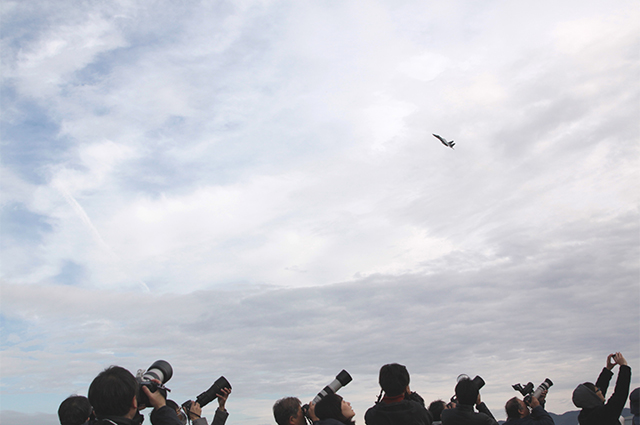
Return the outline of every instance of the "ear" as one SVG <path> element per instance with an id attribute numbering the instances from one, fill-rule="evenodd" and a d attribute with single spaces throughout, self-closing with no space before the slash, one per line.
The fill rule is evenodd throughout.
<path id="1" fill-rule="evenodd" d="M 137 410 L 138 405 L 136 396 L 134 396 L 131 403 L 129 411 L 125 417 L 132 419 L 134 418 L 138 409 Z"/>

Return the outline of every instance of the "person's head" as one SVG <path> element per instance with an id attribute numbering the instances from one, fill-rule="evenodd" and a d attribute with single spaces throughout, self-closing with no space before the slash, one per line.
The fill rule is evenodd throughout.
<path id="1" fill-rule="evenodd" d="M 112 416 L 119 416 L 133 418 L 137 411 L 137 398 L 139 389 L 139 385 L 134 376 L 127 370 L 118 366 L 111 366 L 99 374 L 92 382 L 89 388 L 88 395 L 89 401 L 93 407 L 96 415 L 99 417 Z"/>
<path id="2" fill-rule="evenodd" d="M 605 398 L 600 388 L 596 387 L 593 383 L 587 382 L 583 384 L 583 385 L 589 389 L 591 391 L 596 394 L 596 395 L 604 404 Z"/>
<path id="3" fill-rule="evenodd" d="M 305 425 L 306 423 L 301 407 L 301 403 L 299 399 L 295 397 L 287 397 L 279 400 L 274 404 L 273 409 L 274 417 L 277 424 L 282 425 Z"/>
<path id="4" fill-rule="evenodd" d="M 433 417 L 433 420 L 437 421 L 441 420 L 441 415 L 442 411 L 446 408 L 446 403 L 442 400 L 436 400 L 432 402 L 431 402 L 428 408 L 429 411 Z"/>
<path id="5" fill-rule="evenodd" d="M 508 400 L 505 406 L 505 411 L 507 415 L 508 419 L 517 419 L 522 418 L 529 415 L 529 410 L 525 403 L 517 397 L 513 397 L 512 399 Z"/>
<path id="6" fill-rule="evenodd" d="M 461 379 L 457 384 L 455 388 L 455 393 L 459 404 L 466 405 L 474 405 L 476 402 L 478 397 L 479 391 L 476 384 L 473 380 L 469 379 Z"/>
<path id="7" fill-rule="evenodd" d="M 315 406 L 315 415 L 321 420 L 330 418 L 346 424 L 352 424 L 356 423 L 352 419 L 355 415 L 350 403 L 346 402 L 342 397 L 334 393 L 335 394 L 330 394 L 321 399 Z"/>
<path id="8" fill-rule="evenodd" d="M 605 398 L 601 390 L 592 383 L 590 382 L 585 382 L 585 383 L 578 385 L 574 391 L 571 399 L 576 407 L 583 408 L 593 408 L 604 404 Z"/>
<path id="9" fill-rule="evenodd" d="M 66 398 L 60 405 L 58 411 L 58 415 L 61 425 L 81 425 L 87 422 L 93 414 L 93 409 L 87 397 L 76 395 Z"/>
<path id="10" fill-rule="evenodd" d="M 387 364 L 381 367 L 379 374 L 379 384 L 388 397 L 394 397 L 409 392 L 410 377 L 407 368 L 403 365 L 394 363 L 390 364 Z"/>
<path id="11" fill-rule="evenodd" d="M 180 406 L 173 400 L 169 399 L 166 400 L 166 405 L 175 410 L 178 417 L 178 418 L 183 425 L 187 423 L 187 418 L 185 414 L 182 410 Z"/>

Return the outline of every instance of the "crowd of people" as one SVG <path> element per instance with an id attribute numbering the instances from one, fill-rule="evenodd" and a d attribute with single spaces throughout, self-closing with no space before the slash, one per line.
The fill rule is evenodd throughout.
<path id="1" fill-rule="evenodd" d="M 181 406 L 166 397 L 166 391 L 152 390 L 138 381 L 128 370 L 118 366 L 111 366 L 100 373 L 89 386 L 88 397 L 75 395 L 65 399 L 60 406 L 58 412 L 61 425 L 140 425 L 144 419 L 139 410 L 152 406 L 150 420 L 152 425 L 184 425 L 188 422 L 198 425 L 207 425 L 207 419 L 201 416 L 203 408 L 195 401 L 186 402 Z M 457 382 L 454 396 L 450 402 L 435 400 L 427 407 L 422 397 L 411 390 L 409 372 L 405 366 L 394 363 L 382 366 L 379 373 L 380 394 L 375 404 L 365 412 L 364 420 L 366 425 L 498 425 L 497 421 L 480 396 L 481 379 L 464 377 Z M 578 419 L 580 425 L 622 425 L 619 419 L 628 397 L 634 415 L 633 424 L 639 425 L 638 387 L 629 395 L 631 371 L 622 353 L 615 353 L 608 356 L 604 367 L 595 383 L 585 382 L 575 388 L 572 398 L 574 404 L 581 409 Z M 333 391 L 321 397 L 318 402 L 303 406 L 298 397 L 287 397 L 277 400 L 273 406 L 274 419 L 278 425 L 354 425 L 355 413 L 350 403 Z M 547 394 L 546 389 L 525 396 L 512 398 L 504 404 L 508 425 L 554 425 L 554 420 L 544 408 Z M 217 395 L 218 405 L 211 425 L 224 425 L 229 415 L 225 406 L 232 389 L 223 387 Z M 615 365 L 620 367 L 613 394 L 607 400 L 606 395 Z"/>

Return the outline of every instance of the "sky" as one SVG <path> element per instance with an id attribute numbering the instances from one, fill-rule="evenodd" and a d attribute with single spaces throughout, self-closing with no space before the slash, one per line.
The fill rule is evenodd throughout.
<path id="1" fill-rule="evenodd" d="M 570 396 L 577 383 L 595 380 L 609 353 L 622 351 L 635 374 L 631 388 L 639 386 L 640 352 L 640 4 L 623 0 L 507 1 L 327 0 L 321 1 L 1 0 L 0 257 L 0 418 L 3 423 L 56 425 L 58 405 L 70 394 L 85 394 L 94 376 L 114 363 L 135 372 L 162 358 L 174 367 L 171 397 L 179 402 L 194 398 L 222 374 L 232 383 L 228 423 L 254 425 L 274 424 L 271 407 L 282 396 L 298 396 L 306 403 L 344 368 L 354 380 L 339 391 L 353 405 L 359 425 L 378 394 L 377 371 L 388 362 L 405 364 L 411 374 L 411 388 L 428 401 L 451 398 L 458 374 L 481 375 L 487 383 L 480 394 L 496 417 L 504 419 L 504 402 L 517 394 L 510 385 L 552 379 L 546 410 L 557 413 L 575 409 Z M 432 133 L 457 142 L 453 150 L 442 145 Z M 203 409 L 210 419 L 216 402 Z"/>

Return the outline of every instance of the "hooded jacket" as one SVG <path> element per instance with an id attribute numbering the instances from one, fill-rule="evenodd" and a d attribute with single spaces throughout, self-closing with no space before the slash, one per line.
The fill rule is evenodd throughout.
<path id="1" fill-rule="evenodd" d="M 631 368 L 627 365 L 621 365 L 619 369 L 618 376 L 613 394 L 606 403 L 600 400 L 596 394 L 582 383 L 574 391 L 572 399 L 575 405 L 582 409 L 578 417 L 579 425 L 620 425 L 619 419 L 629 394 L 629 390 L 631 377 Z M 603 368 L 595 385 L 599 387 L 604 397 L 613 374 L 609 369 Z"/>

